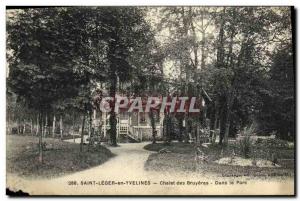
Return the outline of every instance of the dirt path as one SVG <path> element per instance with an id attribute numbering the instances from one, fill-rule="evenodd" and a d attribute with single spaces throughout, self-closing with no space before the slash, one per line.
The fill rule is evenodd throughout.
<path id="1" fill-rule="evenodd" d="M 249 194 L 253 193 L 262 194 L 261 189 L 268 190 L 268 193 L 275 194 L 279 192 L 291 193 L 289 189 L 293 185 L 293 181 L 289 180 L 285 182 L 255 181 L 250 181 L 245 185 L 236 185 L 232 186 L 226 185 L 215 185 L 215 181 L 225 181 L 229 182 L 229 178 L 214 178 L 215 175 L 195 175 L 179 173 L 160 173 L 144 170 L 144 164 L 151 152 L 142 148 L 148 143 L 137 143 L 133 144 L 122 144 L 118 147 L 110 148 L 116 156 L 105 163 L 96 167 L 58 178 L 47 180 L 26 180 L 10 175 L 7 177 L 7 186 L 19 188 L 11 188 L 15 190 L 21 189 L 32 194 L 44 194 L 55 195 L 59 194 L 66 195 L 93 195 L 145 195 L 149 194 L 156 195 L 179 194 L 233 194 Z M 195 183 L 190 185 L 167 185 L 168 181 L 175 182 L 185 182 L 189 181 Z M 208 183 L 207 185 L 201 184 L 196 184 L 196 182 L 201 182 Z M 75 181 L 77 185 L 73 185 Z M 113 181 L 116 183 L 112 185 Z"/>

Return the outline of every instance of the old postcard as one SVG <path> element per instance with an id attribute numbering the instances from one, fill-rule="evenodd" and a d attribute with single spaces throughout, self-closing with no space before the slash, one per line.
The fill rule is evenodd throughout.
<path id="1" fill-rule="evenodd" d="M 147 7 L 133 6 L 118 7 L 88 6 L 71 7 L 6 7 L 6 53 L 7 57 L 6 92 L 6 183 L 8 195 L 87 195 L 108 196 L 133 195 L 161 196 L 182 195 L 187 196 L 248 195 L 295 195 L 295 84 L 295 61 L 293 49 L 294 7 L 168 6 Z"/>

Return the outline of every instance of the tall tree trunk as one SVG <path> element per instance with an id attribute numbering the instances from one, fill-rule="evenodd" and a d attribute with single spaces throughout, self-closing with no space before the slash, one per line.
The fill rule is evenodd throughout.
<path id="1" fill-rule="evenodd" d="M 54 113 L 53 119 L 52 132 L 52 137 L 55 138 L 56 122 L 56 117 Z"/>
<path id="2" fill-rule="evenodd" d="M 6 133 L 8 134 L 12 134 L 11 126 L 10 113 L 11 112 L 7 112 L 7 121 L 6 130 L 7 128 Z"/>
<path id="3" fill-rule="evenodd" d="M 222 108 L 223 108 L 221 120 L 220 133 L 220 144 L 225 144 L 225 146 L 228 142 L 228 138 L 230 125 L 231 119 L 231 111 L 233 103 L 234 98 L 233 89 L 234 88 L 231 88 L 228 93 L 224 101 L 225 101 Z M 224 143 L 223 142 L 224 139 Z"/>
<path id="4" fill-rule="evenodd" d="M 179 132 L 180 132 L 178 140 L 180 142 L 184 141 L 183 140 L 183 136 L 184 138 L 183 134 L 184 130 L 183 125 L 183 117 L 181 116 L 179 116 L 178 120 L 179 128 Z"/>
<path id="5" fill-rule="evenodd" d="M 231 109 L 233 102 L 233 86 L 231 86 L 231 87 L 228 92 L 228 94 L 226 100 L 226 111 L 225 124 L 224 143 L 226 146 L 228 143 L 228 139 L 231 122 L 231 118 L 230 120 L 231 114 Z M 232 54 L 233 48 L 233 38 L 235 34 L 235 30 L 233 24 L 232 24 L 230 28 L 231 32 L 230 35 L 229 52 L 228 54 L 226 63 L 228 67 L 233 68 L 233 58 Z M 241 52 L 242 54 L 243 48 L 243 47 L 242 47 Z M 234 85 L 234 81 L 231 84 Z"/>
<path id="6" fill-rule="evenodd" d="M 218 131 L 219 114 L 218 106 L 216 103 L 215 108 L 215 112 L 214 127 L 214 135 L 212 139 L 212 143 L 216 143 L 215 142 L 217 135 L 219 135 L 219 133 L 217 133 Z"/>
<path id="7" fill-rule="evenodd" d="M 19 118 L 17 120 L 17 133 L 19 136 L 20 132 L 20 127 L 19 129 L 20 125 Z"/>
<path id="8" fill-rule="evenodd" d="M 219 144 L 222 145 L 223 143 L 225 133 L 226 125 L 226 109 L 223 109 L 222 113 L 221 111 L 220 125 L 220 129 L 219 140 Z"/>
<path id="9" fill-rule="evenodd" d="M 152 140 L 153 144 L 156 143 L 156 126 L 154 114 L 152 108 L 150 108 L 149 115 L 149 117 L 152 129 Z"/>
<path id="10" fill-rule="evenodd" d="M 117 146 L 117 137 L 116 139 L 117 132 L 116 128 L 117 124 L 116 114 L 115 112 L 111 112 L 110 115 L 109 119 L 110 127 L 110 137 L 111 145 L 113 146 Z"/>
<path id="11" fill-rule="evenodd" d="M 226 13 L 226 9 L 224 6 L 221 16 L 221 20 L 219 33 L 217 51 L 217 56 L 216 67 L 219 68 L 223 67 L 224 65 L 224 30 L 225 20 L 224 18 Z M 219 144 L 223 144 L 224 136 L 225 135 L 226 123 L 227 109 L 226 104 L 226 96 L 224 95 L 222 95 L 216 98 L 218 99 L 220 105 L 219 109 L 220 121 L 220 129 L 219 140 Z"/>
<path id="12" fill-rule="evenodd" d="M 89 124 L 88 133 L 90 139 L 92 136 L 92 112 L 90 111 L 88 112 L 89 116 Z"/>
<path id="13" fill-rule="evenodd" d="M 38 136 L 39 132 L 39 123 L 40 121 L 39 114 L 37 115 L 36 128 L 36 136 Z"/>
<path id="14" fill-rule="evenodd" d="M 185 82 L 184 91 L 186 96 L 188 96 L 190 76 L 190 65 L 189 67 L 190 59 L 191 59 L 189 50 L 186 47 L 186 50 L 184 50 L 183 55 L 184 55 L 182 60 L 183 60 L 182 62 L 185 67 L 185 75 L 186 73 L 185 79 L 186 77 Z M 182 6 L 181 9 L 181 15 L 183 26 L 183 30 L 182 37 L 188 37 L 189 26 L 190 16 L 188 16 L 186 12 L 185 7 Z M 184 114 L 184 125 L 185 123 L 184 136 L 185 141 L 187 144 L 189 139 L 188 130 L 188 116 L 186 111 Z"/>
<path id="15" fill-rule="evenodd" d="M 165 113 L 163 119 L 162 124 L 163 128 L 162 133 L 162 138 L 165 144 L 167 141 L 167 113 Z"/>
<path id="16" fill-rule="evenodd" d="M 217 68 L 219 68 L 223 66 L 224 62 L 224 28 L 225 22 L 224 17 L 226 12 L 226 8 L 224 6 L 221 17 L 221 22 L 220 26 L 218 42 L 217 53 L 217 60 L 216 65 L 217 63 Z"/>
<path id="17" fill-rule="evenodd" d="M 226 125 L 224 139 L 224 144 L 227 144 L 228 142 L 228 138 L 230 129 L 231 121 L 231 112 L 234 99 L 234 94 L 233 87 L 231 87 L 231 88 L 228 95 L 227 100 L 227 106 L 226 104 L 227 109 L 225 110 L 227 110 L 226 117 Z"/>
<path id="18" fill-rule="evenodd" d="M 110 128 L 110 137 L 111 145 L 113 146 L 117 146 L 117 127 L 116 129 L 117 123 L 116 114 L 114 110 L 115 110 L 115 99 L 117 87 L 118 78 L 117 77 L 117 66 L 119 65 L 117 61 L 116 60 L 117 51 L 118 41 L 119 40 L 116 33 L 112 33 L 112 38 L 116 39 L 109 44 L 108 57 L 108 59 L 110 63 L 109 76 L 110 82 L 110 86 L 109 93 L 110 97 L 115 98 L 111 102 L 111 108 L 109 120 Z"/>
<path id="19" fill-rule="evenodd" d="M 165 143 L 169 144 L 171 141 L 172 124 L 171 115 L 170 113 L 166 113 L 165 115 L 164 122 L 164 139 Z"/>
<path id="20" fill-rule="evenodd" d="M 33 121 L 31 117 L 30 122 L 30 134 L 33 135 Z"/>
<path id="21" fill-rule="evenodd" d="M 117 146 L 117 127 L 116 129 L 117 123 L 116 114 L 114 110 L 115 110 L 115 99 L 116 91 L 117 79 L 115 67 L 114 65 L 112 70 L 111 68 L 112 73 L 111 71 L 110 77 L 111 81 L 110 92 L 110 96 L 114 98 L 113 102 L 112 100 L 110 115 L 109 119 L 110 127 L 110 137 L 111 145 L 113 146 Z"/>
<path id="22" fill-rule="evenodd" d="M 80 152 L 83 152 L 83 147 L 84 133 L 85 123 L 85 119 L 86 115 L 84 111 L 82 123 L 81 134 L 80 150 Z"/>
<path id="23" fill-rule="evenodd" d="M 220 116 L 220 130 L 219 143 L 220 145 L 224 143 L 223 142 L 225 134 L 226 127 L 227 121 L 227 101 L 228 101 L 225 95 L 223 95 L 220 100 L 220 109 L 221 107 Z"/>
<path id="24" fill-rule="evenodd" d="M 93 139 L 92 132 L 92 111 L 88 111 L 88 121 L 89 119 L 88 123 L 89 122 L 88 126 L 88 130 L 89 142 L 89 148 L 93 143 L 92 137 Z"/>
<path id="25" fill-rule="evenodd" d="M 24 118 L 23 129 L 23 133 L 25 136 L 26 132 L 26 120 Z"/>
<path id="26" fill-rule="evenodd" d="M 48 129 L 48 116 L 46 112 L 45 120 L 45 124 L 44 133 L 44 137 L 46 137 Z"/>
<path id="27" fill-rule="evenodd" d="M 152 143 L 155 144 L 156 142 L 156 134 L 157 136 L 156 125 L 154 112 L 153 110 L 155 109 L 151 108 L 150 107 L 149 116 L 150 122 L 152 130 Z M 152 92 L 153 91 L 155 90 L 154 85 L 155 87 L 155 83 L 151 82 L 150 84 L 150 88 Z M 157 115 L 159 115 L 158 112 Z"/>
<path id="28" fill-rule="evenodd" d="M 227 109 L 226 125 L 225 129 L 224 140 L 224 144 L 227 145 L 228 143 L 229 130 L 231 123 L 230 118 L 229 120 L 230 114 L 230 110 Z"/>
<path id="29" fill-rule="evenodd" d="M 42 121 L 41 126 L 41 131 L 43 137 L 44 135 L 44 123 L 43 114 L 41 117 L 41 123 Z"/>
<path id="30" fill-rule="evenodd" d="M 60 138 L 62 141 L 63 137 L 63 118 L 61 114 L 60 116 Z"/>
<path id="31" fill-rule="evenodd" d="M 39 116 L 39 131 L 38 129 L 39 137 L 39 157 L 38 159 L 40 163 L 43 163 L 43 131 L 42 133 L 43 127 L 43 119 L 42 121 L 43 112 L 41 112 Z"/>
<path id="32" fill-rule="evenodd" d="M 205 69 L 205 58 L 206 60 L 205 53 L 205 39 L 206 41 L 205 34 L 205 30 L 202 34 L 201 49 L 201 70 Z"/>
<path id="33" fill-rule="evenodd" d="M 210 137 L 212 140 L 214 136 L 215 126 L 214 128 L 215 124 L 215 119 L 216 115 L 215 110 L 215 105 L 211 105 L 210 116 L 209 128 L 210 130 Z"/>

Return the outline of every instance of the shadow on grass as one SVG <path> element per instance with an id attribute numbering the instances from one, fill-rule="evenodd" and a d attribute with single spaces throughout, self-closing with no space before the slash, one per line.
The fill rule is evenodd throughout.
<path id="1" fill-rule="evenodd" d="M 91 168 L 102 164 L 115 155 L 110 150 L 105 147 L 100 145 L 93 147 L 84 146 L 84 151 L 80 153 L 80 149 L 79 144 L 71 143 L 49 138 L 43 140 L 48 144 L 52 144 L 53 148 L 44 151 L 43 162 L 42 164 L 38 162 L 38 137 L 7 135 L 7 173 L 12 173 L 22 177 L 31 178 L 53 178 Z"/>

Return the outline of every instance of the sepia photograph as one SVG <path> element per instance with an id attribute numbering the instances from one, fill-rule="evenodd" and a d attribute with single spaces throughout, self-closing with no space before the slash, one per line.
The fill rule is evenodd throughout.
<path id="1" fill-rule="evenodd" d="M 6 33 L 5 37 L 6 49 L 6 149 L 6 176 L 6 195 L 11 196 L 295 196 L 296 140 L 296 109 L 295 8 L 290 6 L 177 6 L 6 6 L 5 15 Z"/>

